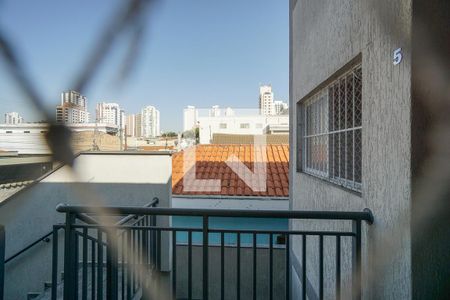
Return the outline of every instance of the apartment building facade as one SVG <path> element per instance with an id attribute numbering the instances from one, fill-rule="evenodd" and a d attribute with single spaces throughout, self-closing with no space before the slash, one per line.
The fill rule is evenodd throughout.
<path id="1" fill-rule="evenodd" d="M 405 299 L 429 297 L 444 284 L 447 271 L 443 268 L 447 255 L 443 255 L 443 239 L 440 246 L 420 247 L 417 241 L 423 237 L 416 227 L 417 218 L 421 213 L 413 184 L 418 177 L 417 170 L 423 149 L 423 126 L 428 122 L 423 118 L 424 110 L 418 108 L 413 81 L 419 69 L 414 67 L 416 61 L 414 55 L 417 45 L 412 42 L 419 32 L 417 23 L 413 22 L 422 10 L 415 8 L 415 0 L 389 1 L 351 1 L 344 4 L 340 1 L 325 1 L 291 0 L 290 5 L 290 105 L 291 137 L 290 204 L 292 210 L 360 211 L 367 207 L 373 211 L 375 222 L 363 232 L 362 273 L 363 297 L 375 299 Z M 325 296 L 333 294 L 337 271 L 334 266 L 328 266 L 325 280 L 329 285 L 320 290 L 318 281 L 319 259 L 311 255 L 307 261 L 306 282 L 310 300 L 322 292 Z M 293 299 L 299 299 L 298 291 L 302 288 L 302 253 L 319 242 L 311 240 L 305 241 L 294 239 L 292 249 L 292 270 Z M 331 228 L 329 224 L 308 225 L 299 221 L 292 221 L 291 229 Z M 326 247 L 325 257 L 335 256 L 336 247 Z M 342 274 L 341 283 L 348 286 L 352 284 Z M 344 289 L 341 294 L 345 299 L 348 295 Z M 325 238 L 323 243 L 335 242 Z M 349 271 L 344 267 L 339 274 Z M 437 17 L 443 12 L 435 11 Z"/>
<path id="2" fill-rule="evenodd" d="M 263 115 L 274 115 L 275 113 L 274 98 L 274 94 L 272 91 L 272 86 L 270 85 L 261 85 L 259 91 L 259 107 Z"/>
<path id="3" fill-rule="evenodd" d="M 61 104 L 56 107 L 56 122 L 59 123 L 71 124 L 82 123 L 89 123 L 90 114 L 87 109 L 87 97 L 73 90 L 69 90 L 61 93 Z"/>
<path id="4" fill-rule="evenodd" d="M 22 117 L 19 113 L 15 112 L 9 112 L 5 114 L 5 124 L 11 124 L 13 125 L 23 123 L 24 121 Z"/>
<path id="5" fill-rule="evenodd" d="M 251 110 L 234 110 L 229 108 L 221 110 L 216 107 L 214 116 L 207 116 L 201 113 L 198 118 L 199 134 L 199 140 L 200 144 L 209 144 L 213 139 L 214 134 L 226 134 L 249 135 L 260 135 L 265 133 L 266 126 L 275 125 L 280 125 L 285 129 L 284 133 L 288 133 L 289 118 L 288 115 L 268 116 L 261 114 Z"/>
<path id="6" fill-rule="evenodd" d="M 115 103 L 111 103 L 101 102 L 96 105 L 96 118 L 97 122 L 103 123 L 110 124 L 117 126 L 120 130 L 125 128 L 125 112 L 121 109 L 119 104 Z"/>
<path id="7" fill-rule="evenodd" d="M 126 116 L 126 128 L 125 132 L 126 136 L 131 137 L 135 137 L 136 135 L 136 116 L 135 114 L 131 114 Z"/>
<path id="8" fill-rule="evenodd" d="M 187 106 L 183 111 L 183 131 L 187 131 L 193 129 L 197 124 L 198 112 L 195 106 Z"/>
<path id="9" fill-rule="evenodd" d="M 141 133 L 143 137 L 148 138 L 153 138 L 159 136 L 160 136 L 160 112 L 153 106 L 148 106 L 144 108 L 143 108 L 141 112 Z"/>

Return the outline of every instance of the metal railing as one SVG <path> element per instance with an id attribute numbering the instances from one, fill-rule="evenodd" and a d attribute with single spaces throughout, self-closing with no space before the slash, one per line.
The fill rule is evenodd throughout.
<path id="1" fill-rule="evenodd" d="M 0 300 L 3 300 L 4 294 L 4 274 L 5 264 L 4 260 L 5 256 L 5 233 L 4 226 L 0 224 Z"/>
<path id="2" fill-rule="evenodd" d="M 65 224 L 54 225 L 53 230 L 52 273 L 52 287 L 51 296 L 52 300 L 57 299 L 62 295 L 58 295 L 58 231 L 64 228 L 64 282 L 63 299 L 89 299 L 104 299 L 117 299 L 117 293 L 121 292 L 121 299 L 133 299 L 139 291 L 141 282 L 137 281 L 134 271 L 129 265 L 125 268 L 125 263 L 122 263 L 122 268 L 118 269 L 117 263 L 112 265 L 115 249 L 110 248 L 111 240 L 120 241 L 122 249 L 126 249 L 126 243 L 136 243 L 135 237 L 124 230 L 117 232 L 117 236 L 113 237 L 107 234 L 107 232 L 100 229 L 100 222 L 86 213 L 76 213 L 67 215 Z M 156 216 L 142 216 L 135 214 L 124 214 L 126 215 L 112 226 L 133 226 L 156 225 Z M 156 235 L 152 233 L 150 237 L 153 248 L 148 252 L 152 262 L 156 260 L 156 254 L 155 247 L 158 243 Z M 153 207 L 159 203 L 158 197 L 154 199 L 144 207 Z M 128 263 L 135 259 L 135 255 L 128 255 Z M 117 282 L 119 273 L 122 279 L 121 283 Z M 77 219 L 85 224 L 76 224 Z M 93 236 L 93 232 L 93 227 L 97 228 Z M 125 254 L 120 259 L 125 260 Z M 125 278 L 129 279 L 125 285 Z M 114 265 L 115 271 L 111 270 Z"/>
<path id="3" fill-rule="evenodd" d="M 275 239 L 284 243 L 284 299 L 291 299 L 290 274 L 290 246 L 294 237 L 299 237 L 302 242 L 302 293 L 305 299 L 307 292 L 306 240 L 311 236 L 319 238 L 319 299 L 324 298 L 324 239 L 330 237 L 335 239 L 336 289 L 336 298 L 340 297 L 341 281 L 341 240 L 346 237 L 351 238 L 352 297 L 359 300 L 361 293 L 361 221 L 373 222 L 373 217 L 369 209 L 359 212 L 301 211 L 265 211 L 167 208 L 109 207 L 102 208 L 102 213 L 107 216 L 130 215 L 142 216 L 134 224 L 112 225 L 81 225 L 74 222 L 76 214 L 99 212 L 97 207 L 59 205 L 56 210 L 66 214 L 65 268 L 64 299 L 78 299 L 78 294 L 85 300 L 86 286 L 94 286 L 91 290 L 93 299 L 102 299 L 105 291 L 108 299 L 130 299 L 140 291 L 142 299 L 149 299 L 159 287 L 155 284 L 159 279 L 161 235 L 166 234 L 172 238 L 167 251 L 171 251 L 172 262 L 171 287 L 165 297 L 176 299 L 186 294 L 188 299 L 194 299 L 193 280 L 202 280 L 201 298 L 205 299 L 218 298 L 222 299 L 233 290 L 233 298 L 238 299 L 250 294 L 253 299 L 258 299 L 258 293 L 264 293 L 270 299 L 283 297 L 279 294 L 274 295 L 274 262 Z M 335 220 L 352 222 L 352 230 L 346 231 L 259 230 L 241 230 L 221 228 L 211 228 L 209 222 L 212 217 L 254 218 L 275 218 L 295 220 Z M 201 217 L 202 227 L 180 227 L 160 226 L 155 223 L 156 216 L 178 216 Z M 214 245 L 220 248 L 220 266 L 212 266 L 220 269 L 219 275 L 220 295 L 214 296 L 209 285 L 218 283 L 210 282 L 212 275 L 210 271 L 211 261 L 209 253 Z M 260 273 L 257 254 L 261 255 L 264 248 L 268 255 L 268 286 L 258 286 L 257 278 Z M 246 263 L 251 265 L 251 284 L 243 286 L 242 271 L 244 251 L 250 251 L 251 260 L 246 259 Z M 193 252 L 194 247 L 201 247 L 202 272 L 200 278 L 193 276 Z M 95 276 L 90 277 L 92 282 L 88 284 L 87 263 L 90 256 L 92 268 L 97 267 L 97 283 L 103 282 L 103 266 L 108 277 L 104 283 L 95 287 Z M 177 240 L 181 234 L 187 235 L 187 262 L 178 255 L 180 244 Z M 178 273 L 181 266 L 187 267 L 187 291 L 180 292 Z M 236 265 L 235 283 L 231 284 L 225 280 L 225 266 Z M 92 256 L 87 255 L 88 231 L 95 232 L 98 236 L 91 246 Z M 225 250 L 232 243 L 232 248 L 234 261 L 225 261 Z M 252 237 L 249 245 L 243 245 L 243 236 Z M 81 269 L 82 275 L 82 288 L 78 286 L 78 274 Z M 268 243 L 263 247 L 259 241 L 263 236 Z M 104 241 L 95 254 L 95 243 Z M 196 242 L 193 238 L 194 234 L 202 235 Z M 79 246 L 83 249 L 83 256 L 78 255 Z M 106 252 L 106 265 L 102 255 Z M 213 236 L 219 237 L 214 243 Z M 78 266 L 81 258 L 81 268 Z M 114 239 L 111 235 L 119 237 Z M 234 237 L 230 242 L 230 236 Z"/>

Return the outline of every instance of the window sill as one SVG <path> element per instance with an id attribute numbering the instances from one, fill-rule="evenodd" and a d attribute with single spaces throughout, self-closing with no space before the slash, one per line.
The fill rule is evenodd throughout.
<path id="1" fill-rule="evenodd" d="M 301 170 L 297 170 L 297 174 L 299 174 L 304 175 L 324 183 L 338 189 L 348 192 L 354 195 L 358 196 L 362 198 L 362 191 L 357 191 L 359 190 L 352 189 L 336 182 L 331 181 L 316 175 L 305 172 Z"/>

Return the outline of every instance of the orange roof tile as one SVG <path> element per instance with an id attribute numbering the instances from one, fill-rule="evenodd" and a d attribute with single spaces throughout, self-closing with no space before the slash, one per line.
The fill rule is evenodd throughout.
<path id="1" fill-rule="evenodd" d="M 212 145 L 197 145 L 195 148 L 195 179 L 216 179 L 220 180 L 220 188 L 215 191 L 191 191 L 184 188 L 183 181 L 185 175 L 183 163 L 184 161 L 184 153 L 183 151 L 172 154 L 172 193 L 175 195 L 213 195 L 236 196 L 256 196 L 289 197 L 289 146 L 286 144 L 274 144 L 268 145 L 264 148 L 251 145 L 223 144 L 225 145 L 210 144 Z M 254 191 L 245 182 L 254 185 L 264 180 L 259 176 L 254 176 L 242 179 L 226 164 L 226 160 L 232 155 L 235 155 L 250 171 L 254 172 L 255 155 L 255 151 L 257 156 L 261 155 L 266 164 L 266 186 L 264 191 Z M 197 184 L 203 188 L 212 187 L 213 182 L 203 181 Z M 194 156 L 189 154 L 189 165 L 193 164 Z M 244 168 L 242 165 L 237 168 Z"/>

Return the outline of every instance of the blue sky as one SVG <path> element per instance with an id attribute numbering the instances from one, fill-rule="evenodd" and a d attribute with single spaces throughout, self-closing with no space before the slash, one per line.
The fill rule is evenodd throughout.
<path id="1" fill-rule="evenodd" d="M 162 0 L 147 22 L 147 30 L 141 55 L 133 72 L 124 84 L 118 85 L 115 80 L 121 61 L 126 49 L 124 39 L 120 40 L 91 85 L 84 93 L 88 98 L 90 112 L 95 113 L 95 104 L 100 101 L 118 102 L 129 113 L 137 113 L 143 106 L 154 105 L 161 111 L 161 130 L 180 130 L 182 126 L 182 109 L 190 104 L 202 108 L 214 105 L 248 108 L 256 107 L 258 103 L 258 87 L 260 83 L 271 83 L 275 93 L 275 99 L 288 100 L 288 0 L 231 0 L 223 1 L 201 0 Z M 60 92 L 69 88 L 105 24 L 123 0 L 0 0 L 0 30 L 12 40 L 32 77 L 46 101 L 48 108 L 53 110 L 59 99 Z M 10 111 L 19 111 L 27 121 L 34 121 L 40 118 L 11 80 L 0 59 L 0 114 Z"/>

